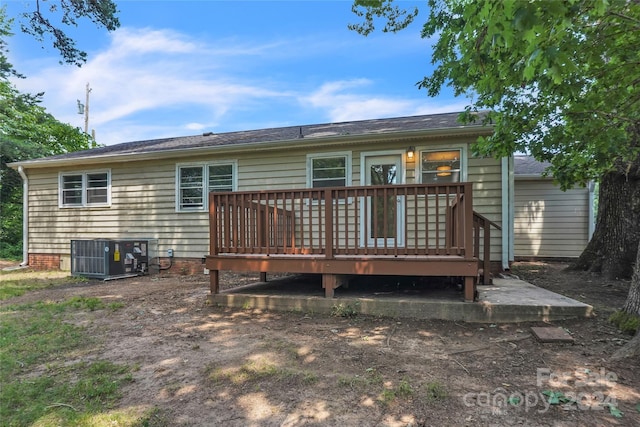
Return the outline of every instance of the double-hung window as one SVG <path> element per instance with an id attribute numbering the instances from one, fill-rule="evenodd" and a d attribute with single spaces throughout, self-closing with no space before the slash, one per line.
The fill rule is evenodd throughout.
<path id="1" fill-rule="evenodd" d="M 63 173 L 59 174 L 59 207 L 89 207 L 110 206 L 110 190 L 111 186 L 110 179 L 110 171 L 95 171 L 91 172 Z"/>
<path id="2" fill-rule="evenodd" d="M 232 191 L 236 190 L 236 166 L 235 162 L 227 162 L 223 163 L 201 164 L 177 165 L 177 211 L 207 211 L 207 193 L 214 191 L 215 192 Z"/>
<path id="3" fill-rule="evenodd" d="M 307 175 L 308 187 L 312 188 L 333 187 L 342 187 L 351 185 L 351 153 L 327 153 L 325 154 L 315 154 L 307 156 Z"/>
<path id="4" fill-rule="evenodd" d="M 428 151 L 422 151 L 420 156 L 421 178 L 421 183 L 433 183 L 431 184 L 441 183 L 460 182 L 462 179 L 462 149 L 448 149 L 450 150 Z"/>

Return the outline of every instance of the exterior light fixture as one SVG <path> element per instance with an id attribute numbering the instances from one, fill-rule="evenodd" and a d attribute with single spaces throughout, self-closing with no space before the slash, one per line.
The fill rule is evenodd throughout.
<path id="1" fill-rule="evenodd" d="M 413 160 L 415 153 L 415 147 L 413 146 L 409 146 L 407 150 L 407 157 L 409 160 Z"/>
<path id="2" fill-rule="evenodd" d="M 437 176 L 442 177 L 450 176 L 452 167 L 449 165 L 442 165 L 440 166 L 439 166 L 435 169 L 439 172 L 436 173 Z"/>

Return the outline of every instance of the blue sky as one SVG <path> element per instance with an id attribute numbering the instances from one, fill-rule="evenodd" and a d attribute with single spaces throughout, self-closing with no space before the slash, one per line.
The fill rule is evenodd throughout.
<path id="1" fill-rule="evenodd" d="M 9 41 L 10 62 L 28 78 L 15 82 L 20 90 L 33 93 L 45 92 L 44 106 L 59 120 L 84 128 L 84 117 L 77 113 L 77 98 L 84 103 L 86 82 L 91 84 L 89 129 L 95 129 L 97 142 L 108 145 L 123 142 L 213 132 L 220 132 L 457 111 L 462 110 L 467 103 L 465 98 L 454 98 L 446 87 L 438 98 L 429 98 L 424 90 L 418 90 L 415 84 L 430 72 L 431 41 L 420 39 L 421 25 L 426 15 L 425 1 L 416 3 L 424 8 L 413 25 L 399 34 L 377 33 L 364 37 L 348 30 L 346 25 L 358 21 L 348 1 L 117 1 L 122 26 L 111 34 L 85 21 L 70 33 L 90 56 L 83 68 L 59 64 L 60 57 L 52 47 L 41 45 L 16 29 Z M 34 1 L 0 0 L 7 8 L 8 15 L 13 16 L 33 5 Z"/>

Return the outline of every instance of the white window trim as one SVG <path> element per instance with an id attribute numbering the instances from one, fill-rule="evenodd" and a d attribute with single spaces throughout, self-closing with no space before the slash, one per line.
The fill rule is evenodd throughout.
<path id="1" fill-rule="evenodd" d="M 466 144 L 461 144 L 459 145 L 433 145 L 416 147 L 416 172 L 417 176 L 416 182 L 422 183 L 422 153 L 427 152 L 432 152 L 461 150 L 460 169 L 460 182 L 467 182 L 468 166 L 468 148 Z"/>
<path id="2" fill-rule="evenodd" d="M 98 208 L 110 207 L 112 202 L 111 197 L 112 188 L 111 181 L 111 169 L 101 169 L 97 170 L 93 170 L 71 171 L 59 172 L 58 181 L 58 207 L 64 209 L 91 208 L 100 207 Z M 107 199 L 106 203 L 87 203 L 87 175 L 94 174 L 100 174 L 105 172 L 107 175 Z M 76 205 L 64 204 L 63 195 L 63 176 L 80 175 L 82 176 L 82 197 L 81 204 Z"/>
<path id="3" fill-rule="evenodd" d="M 322 187 L 313 187 L 313 179 L 312 160 L 318 158 L 326 158 L 345 157 L 345 186 L 347 187 L 352 185 L 352 151 L 343 151 L 341 152 L 335 152 L 317 153 L 307 154 L 306 161 L 307 188 L 312 189 L 322 190 Z M 324 203 L 324 200 L 311 200 L 312 204 Z M 338 204 L 344 204 L 345 200 L 342 199 L 337 201 Z M 346 201 L 350 204 L 352 201 L 351 197 Z"/>
<path id="4" fill-rule="evenodd" d="M 222 165 L 232 165 L 232 191 L 237 191 L 238 185 L 238 172 L 237 160 L 233 160 L 220 160 L 204 162 L 198 162 L 182 163 L 176 164 L 175 175 L 175 211 L 180 213 L 191 212 L 208 212 L 208 196 L 209 166 Z M 193 208 L 185 209 L 180 207 L 180 169 L 184 167 L 199 167 L 203 168 L 203 206 L 198 208 Z"/>
<path id="5" fill-rule="evenodd" d="M 335 152 L 317 153 L 307 154 L 306 159 L 307 188 L 313 189 L 313 181 L 312 160 L 319 158 L 326 158 L 345 157 L 345 186 L 352 186 L 352 152 L 348 151 L 343 151 L 341 152 Z"/>

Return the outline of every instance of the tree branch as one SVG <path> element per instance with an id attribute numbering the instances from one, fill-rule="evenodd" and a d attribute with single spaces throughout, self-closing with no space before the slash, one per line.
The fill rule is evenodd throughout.
<path id="1" fill-rule="evenodd" d="M 609 15 L 612 16 L 616 16 L 623 19 L 630 21 L 634 23 L 640 27 L 640 20 L 634 18 L 623 14 L 619 12 L 611 11 L 613 12 L 609 12 Z"/>

